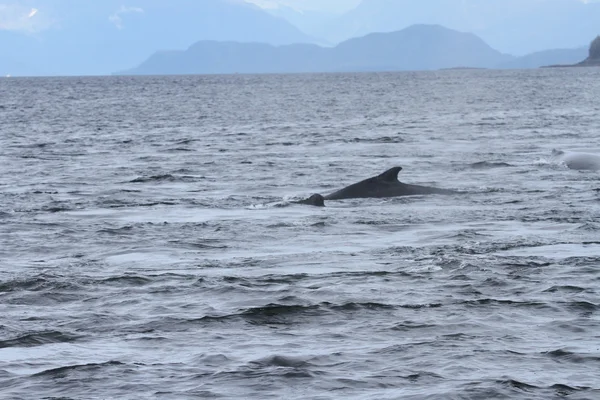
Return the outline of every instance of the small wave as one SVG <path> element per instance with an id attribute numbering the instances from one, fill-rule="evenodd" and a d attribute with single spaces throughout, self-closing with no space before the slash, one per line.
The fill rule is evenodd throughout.
<path id="1" fill-rule="evenodd" d="M 318 305 L 305 306 L 301 305 L 292 305 L 268 304 L 267 306 L 251 308 L 242 312 L 241 316 L 249 322 L 255 324 L 263 325 L 264 324 L 281 324 L 285 325 L 297 322 L 298 318 L 308 316 L 316 316 L 322 313 Z"/>
<path id="2" fill-rule="evenodd" d="M 540 389 L 540 387 L 523 382 L 512 379 L 507 379 L 509 380 L 499 381 L 497 383 L 521 390 L 522 391 L 529 392 L 536 389 Z"/>
<path id="3" fill-rule="evenodd" d="M 175 176 L 171 174 L 163 174 L 161 175 L 155 175 L 146 177 L 142 176 L 132 180 L 128 183 L 137 183 L 160 182 L 195 182 L 206 178 L 202 176 L 193 176 L 187 175 Z"/>
<path id="4" fill-rule="evenodd" d="M 395 325 L 390 329 L 398 331 L 405 332 L 413 330 L 417 330 L 431 328 L 436 328 L 437 326 L 438 325 L 430 324 L 426 324 L 418 323 L 414 321 L 403 321 L 405 322 L 401 323 Z"/>
<path id="5" fill-rule="evenodd" d="M 371 302 L 361 303 L 351 302 L 346 304 L 338 305 L 334 305 L 330 307 L 333 310 L 337 310 L 346 312 L 347 311 L 355 311 L 364 309 L 369 310 L 386 310 L 395 309 L 395 306 L 387 304 L 377 303 Z"/>
<path id="6" fill-rule="evenodd" d="M 524 301 L 502 300 L 495 299 L 489 298 L 485 298 L 487 299 L 470 300 L 459 303 L 463 304 L 468 307 L 473 306 L 508 306 L 522 308 L 551 308 L 549 304 L 542 302 Z"/>
<path id="7" fill-rule="evenodd" d="M 175 142 L 176 145 L 187 145 L 197 141 L 199 141 L 202 139 L 182 139 Z"/>
<path id="8" fill-rule="evenodd" d="M 404 308 L 415 309 L 427 307 L 438 307 L 442 304 L 409 304 L 397 306 L 388 304 L 368 302 L 361 303 L 357 302 L 352 302 L 340 304 L 324 303 L 310 305 L 294 304 L 277 304 L 273 303 L 263 306 L 240 310 L 238 314 L 233 314 L 217 316 L 207 316 L 194 320 L 196 322 L 221 322 L 234 319 L 241 318 L 250 323 L 256 325 L 268 325 L 270 324 L 281 325 L 295 324 L 304 320 L 310 321 L 317 318 L 335 313 L 351 314 L 362 311 L 377 312 L 389 310 L 393 310 L 399 307 Z M 282 301 L 299 301 L 292 296 L 287 298 L 283 298 Z M 191 322 L 188 320 L 181 323 Z"/>
<path id="9" fill-rule="evenodd" d="M 571 302 L 563 303 L 569 310 L 577 312 L 581 312 L 586 314 L 594 312 L 600 309 L 600 305 L 585 301 L 573 301 Z"/>
<path id="10" fill-rule="evenodd" d="M 500 380 L 479 382 L 473 382 L 463 385 L 462 397 L 476 399 L 506 398 L 507 399 L 519 397 L 524 395 L 528 398 L 543 398 L 543 399 L 568 396 L 576 392 L 581 392 L 590 391 L 590 387 L 573 387 L 562 384 L 554 384 L 546 387 L 534 385 L 520 380 L 509 378 Z"/>
<path id="11" fill-rule="evenodd" d="M 600 230 L 600 225 L 599 225 L 596 223 L 587 222 L 581 225 L 576 228 L 578 230 L 590 232 L 594 232 Z"/>
<path id="12" fill-rule="evenodd" d="M 15 145 L 11 147 L 20 148 L 37 148 L 41 149 L 57 144 L 54 142 L 39 142 L 41 143 L 36 143 L 24 145 Z"/>
<path id="13" fill-rule="evenodd" d="M 566 361 L 574 363 L 586 363 L 597 364 L 600 360 L 600 356 L 583 355 L 563 349 L 558 349 L 556 350 L 540 353 L 558 361 Z"/>
<path id="14" fill-rule="evenodd" d="M 52 213 L 57 213 L 62 212 L 73 211 L 73 208 L 65 205 L 58 204 L 56 205 L 48 205 L 41 207 L 41 211 Z"/>
<path id="15" fill-rule="evenodd" d="M 110 285 L 116 284 L 120 286 L 144 286 L 149 284 L 153 282 L 153 280 L 149 278 L 140 276 L 123 275 L 125 276 L 115 276 L 104 279 L 99 283 L 112 284 Z"/>
<path id="16" fill-rule="evenodd" d="M 300 358 L 290 357 L 278 355 L 272 356 L 253 361 L 249 364 L 251 364 L 262 367 L 276 367 L 299 368 L 305 368 L 311 366 L 310 363 Z"/>
<path id="17" fill-rule="evenodd" d="M 229 246 L 223 245 L 213 245 L 205 243 L 198 242 L 180 241 L 169 241 L 169 243 L 185 248 L 199 250 L 197 249 L 210 250 L 221 249 L 225 249 L 229 248 Z"/>
<path id="18" fill-rule="evenodd" d="M 290 142 L 271 142 L 264 145 L 269 146 L 290 146 L 298 145 L 300 143 Z"/>
<path id="19" fill-rule="evenodd" d="M 384 144 L 389 143 L 402 143 L 406 140 L 399 136 L 395 137 L 387 136 L 376 138 L 358 138 L 358 137 L 351 139 L 344 140 L 344 142 L 349 143 L 373 143 L 375 144 L 380 143 Z"/>
<path id="20" fill-rule="evenodd" d="M 401 308 L 410 309 L 416 310 L 426 308 L 438 308 L 443 306 L 443 304 L 441 303 L 425 303 L 417 304 L 419 303 L 415 304 L 406 304 L 400 305 Z"/>
<path id="21" fill-rule="evenodd" d="M 165 205 L 170 206 L 177 205 L 177 203 L 172 201 L 161 201 L 142 203 L 132 202 L 120 200 L 112 199 L 99 202 L 99 206 L 108 208 L 117 209 L 121 208 L 138 207 L 152 207 L 156 206 Z"/>
<path id="22" fill-rule="evenodd" d="M 432 372 L 424 371 L 420 371 L 404 376 L 400 377 L 411 382 L 416 382 L 420 380 L 426 379 L 430 379 L 439 380 L 445 379 L 444 377 L 438 374 Z"/>
<path id="23" fill-rule="evenodd" d="M 544 291 L 544 292 L 553 293 L 559 292 L 572 293 L 579 293 L 584 292 L 587 290 L 585 288 L 574 286 L 564 285 L 566 286 L 553 286 L 545 290 Z"/>
<path id="24" fill-rule="evenodd" d="M 290 228 L 294 226 L 293 224 L 289 223 L 281 222 L 276 223 L 271 225 L 269 225 L 265 228 L 271 229 L 284 228 Z"/>
<path id="25" fill-rule="evenodd" d="M 562 384 L 554 384 L 547 386 L 542 386 L 536 385 L 512 378 L 507 378 L 488 382 L 473 382 L 464 386 L 464 393 L 466 398 L 479 398 L 483 399 L 494 398 L 514 398 L 524 396 L 528 396 L 525 398 L 543 398 L 543 399 L 569 396 L 577 392 L 599 392 L 588 387 L 575 387 Z"/>
<path id="26" fill-rule="evenodd" d="M 74 342 L 82 336 L 69 335 L 58 331 L 45 331 L 43 332 L 29 333 L 16 338 L 0 341 L 0 348 L 17 347 L 32 347 L 55 343 L 67 343 Z"/>
<path id="27" fill-rule="evenodd" d="M 46 190 L 46 191 L 39 190 L 35 190 L 30 193 L 35 194 L 47 194 L 54 195 L 60 193 L 57 191 L 50 191 Z"/>
<path id="28" fill-rule="evenodd" d="M 486 237 L 490 237 L 491 235 L 480 233 L 473 229 L 466 229 L 461 231 L 447 235 L 441 235 L 440 238 L 454 239 L 463 240 L 467 240 L 471 239 L 472 240 L 481 239 Z"/>
<path id="29" fill-rule="evenodd" d="M 45 290 L 80 290 L 80 287 L 73 283 L 51 278 L 39 277 L 31 277 L 31 278 L 11 280 L 4 282 L 0 282 L 0 293 L 27 291 L 31 291 L 33 292 Z"/>
<path id="30" fill-rule="evenodd" d="M 245 286 L 257 286 L 289 284 L 295 284 L 310 277 L 308 274 L 300 273 L 299 274 L 281 275 L 268 275 L 251 281 L 247 278 L 240 277 L 234 276 L 226 276 L 222 278 L 225 282 L 230 283 L 234 283 L 239 284 Z"/>
<path id="31" fill-rule="evenodd" d="M 512 167 L 513 165 L 503 162 L 502 162 L 479 161 L 471 164 L 468 166 L 474 169 L 490 169 L 495 168 Z"/>
<path id="32" fill-rule="evenodd" d="M 218 367 L 223 365 L 227 362 L 231 361 L 231 359 L 225 355 L 220 353 L 218 354 L 203 354 L 200 356 L 194 358 L 194 363 L 200 363 L 205 365 L 210 366 Z"/>
<path id="33" fill-rule="evenodd" d="M 35 374 L 32 376 L 41 377 L 65 378 L 72 372 L 78 371 L 79 372 L 99 372 L 106 367 L 121 366 L 126 364 L 116 361 L 109 361 L 105 363 L 100 363 L 80 364 L 49 369 Z"/>
<path id="34" fill-rule="evenodd" d="M 275 355 L 255 360 L 248 363 L 233 371 L 229 371 L 219 372 L 212 376 L 218 379 L 224 378 L 231 379 L 233 378 L 237 380 L 244 379 L 256 379 L 257 377 L 264 376 L 271 380 L 275 377 L 279 377 L 286 380 L 291 379 L 297 379 L 312 378 L 321 372 L 311 370 L 314 366 L 308 362 L 298 358 L 280 355 Z"/>
<path id="35" fill-rule="evenodd" d="M 130 225 L 128 225 L 118 228 L 107 228 L 101 229 L 96 232 L 100 233 L 104 233 L 112 235 L 132 234 L 134 227 Z"/>
<path id="36" fill-rule="evenodd" d="M 564 384 L 555 384 L 551 386 L 548 388 L 554 389 L 558 395 L 563 396 L 567 396 L 577 392 L 584 391 L 589 391 L 592 389 L 589 387 L 575 387 Z M 599 390 L 592 390 L 598 394 Z"/>
<path id="37" fill-rule="evenodd" d="M 362 225 L 374 225 L 372 226 L 387 225 L 393 224 L 396 222 L 389 220 L 366 220 L 362 219 L 354 222 L 355 224 Z"/>
<path id="38" fill-rule="evenodd" d="M 326 227 L 328 224 L 326 222 L 322 221 L 318 222 L 309 225 L 312 227 L 316 227 L 319 228 Z"/>

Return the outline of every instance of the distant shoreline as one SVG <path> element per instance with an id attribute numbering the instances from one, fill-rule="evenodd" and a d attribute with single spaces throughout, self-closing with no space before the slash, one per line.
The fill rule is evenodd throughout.
<path id="1" fill-rule="evenodd" d="M 491 68 L 477 67 L 450 67 L 448 68 L 444 68 L 438 69 L 442 71 L 447 70 L 451 71 L 452 70 L 487 70 Z"/>
<path id="2" fill-rule="evenodd" d="M 566 68 L 587 67 L 600 67 L 600 59 L 589 59 L 589 58 L 577 64 L 554 65 L 543 66 L 540 68 Z"/>

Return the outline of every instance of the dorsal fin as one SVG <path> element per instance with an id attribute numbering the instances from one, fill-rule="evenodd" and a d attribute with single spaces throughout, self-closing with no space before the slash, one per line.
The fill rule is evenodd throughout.
<path id="1" fill-rule="evenodd" d="M 398 175 L 399 173 L 402 169 L 403 168 L 398 166 L 392 168 L 377 176 L 377 178 L 383 181 L 389 182 L 398 180 Z"/>

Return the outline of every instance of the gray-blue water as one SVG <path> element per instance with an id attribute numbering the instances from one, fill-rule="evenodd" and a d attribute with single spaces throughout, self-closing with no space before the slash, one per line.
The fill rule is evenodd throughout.
<path id="1" fill-rule="evenodd" d="M 452 71 L 413 73 L 261 76 L 133 77 L 0 79 L 0 398 L 123 399 L 253 398 L 268 399 L 600 399 L 600 172 L 577 172 L 551 160 L 552 148 L 600 154 L 600 69 L 557 69 L 531 71 Z M 399 165 L 401 181 L 459 190 L 465 195 L 327 201 L 325 209 L 290 203 L 313 193 L 327 193 Z"/>

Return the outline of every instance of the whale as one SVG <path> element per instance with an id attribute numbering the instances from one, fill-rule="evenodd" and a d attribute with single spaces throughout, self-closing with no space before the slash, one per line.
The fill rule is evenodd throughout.
<path id="1" fill-rule="evenodd" d="M 594 154 L 574 152 L 566 152 L 561 150 L 553 149 L 552 152 L 552 159 L 556 162 L 563 164 L 570 169 L 577 170 L 590 170 L 595 171 L 600 170 L 600 156 Z"/>
<path id="2" fill-rule="evenodd" d="M 403 167 L 396 166 L 376 176 L 366 179 L 343 188 L 327 195 L 314 194 L 307 199 L 303 200 L 298 203 L 317 206 L 324 206 L 324 200 L 337 200 L 359 198 L 382 198 L 417 195 L 448 194 L 458 194 L 459 192 L 453 190 L 417 185 L 403 183 L 398 180 L 398 175 Z"/>
<path id="3" fill-rule="evenodd" d="M 309 197 L 309 198 L 302 200 L 293 202 L 296 204 L 312 205 L 313 206 L 324 207 L 324 200 L 325 200 L 323 196 L 319 194 L 314 194 Z"/>

